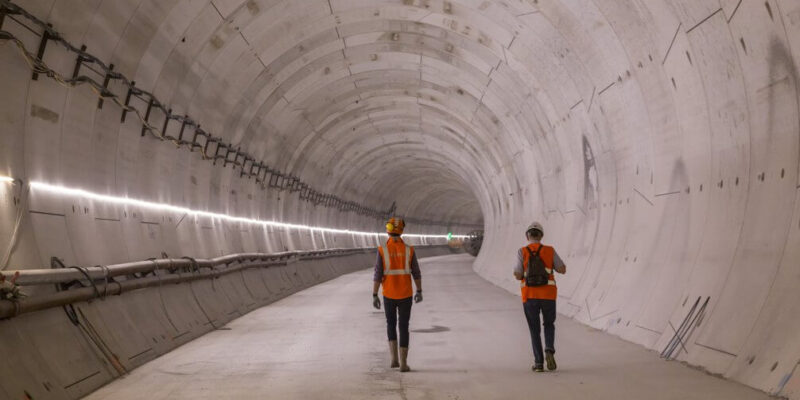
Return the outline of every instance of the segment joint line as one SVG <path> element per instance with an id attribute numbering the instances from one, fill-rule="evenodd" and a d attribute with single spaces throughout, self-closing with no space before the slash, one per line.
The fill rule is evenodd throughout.
<path id="1" fill-rule="evenodd" d="M 654 206 L 654 203 L 650 200 L 643 194 L 635 188 L 632 189 L 638 194 L 648 203 L 652 206 Z"/>
<path id="2" fill-rule="evenodd" d="M 668 48 L 663 58 L 662 63 L 662 67 L 665 63 L 667 58 L 670 53 L 673 46 L 676 40 L 677 36 L 680 31 L 682 24 L 683 23 L 679 23 L 679 24 L 676 28 L 675 32 Z"/>
<path id="3" fill-rule="evenodd" d="M 617 80 L 613 81 L 608 85 L 598 92 L 598 96 L 603 94 L 603 93 L 609 89 L 613 86 L 614 86 L 617 81 L 615 81 Z"/>
<path id="4" fill-rule="evenodd" d="M 686 31 L 687 35 L 689 33 L 696 28 L 704 23 L 718 13 L 722 11 L 721 7 L 715 11 L 696 24 Z"/>
<path id="5" fill-rule="evenodd" d="M 730 22 L 738 10 L 742 2 L 742 0 L 739 0 L 739 1 L 731 14 L 727 19 L 727 23 L 731 23 Z"/>

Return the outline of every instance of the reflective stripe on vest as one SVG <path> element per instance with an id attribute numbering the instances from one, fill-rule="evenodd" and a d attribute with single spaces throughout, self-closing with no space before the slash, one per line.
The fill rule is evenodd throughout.
<path id="1" fill-rule="evenodd" d="M 383 254 L 384 270 L 384 275 L 411 275 L 411 247 L 404 244 L 405 250 L 405 256 L 403 269 L 391 269 L 391 257 L 387 245 L 388 242 L 384 242 L 381 246 Z"/>

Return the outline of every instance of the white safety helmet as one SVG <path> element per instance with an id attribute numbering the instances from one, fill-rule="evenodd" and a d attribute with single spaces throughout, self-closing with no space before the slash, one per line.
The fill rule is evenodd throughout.
<path id="1" fill-rule="evenodd" d="M 526 234 L 532 230 L 536 230 L 542 233 L 543 236 L 544 232 L 542 225 L 538 221 L 534 221 L 528 226 L 526 230 Z"/>

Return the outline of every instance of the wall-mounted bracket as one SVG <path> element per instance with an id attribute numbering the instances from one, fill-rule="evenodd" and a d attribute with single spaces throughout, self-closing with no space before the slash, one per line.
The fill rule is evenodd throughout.
<path id="1" fill-rule="evenodd" d="M 128 108 L 130 107 L 130 102 L 131 98 L 134 93 L 136 81 L 131 81 L 131 82 L 126 95 L 123 111 L 122 110 L 121 122 L 124 123 L 126 119 L 126 116 L 128 112 Z"/>
<path id="2" fill-rule="evenodd" d="M 197 141 L 197 137 L 202 134 L 205 136 L 204 131 L 202 130 L 200 125 L 199 124 L 195 127 L 195 131 L 190 145 L 190 152 L 193 152 L 196 147 L 201 147 Z M 204 154 L 207 154 L 207 148 L 209 143 L 207 139 L 205 146 L 204 147 Z"/>
<path id="3" fill-rule="evenodd" d="M 265 165 L 263 163 L 259 163 L 259 167 L 258 171 L 256 175 L 256 183 L 261 184 L 263 184 L 269 171 L 269 168 Z"/>
<path id="4" fill-rule="evenodd" d="M 51 35 L 49 30 L 44 30 L 44 31 L 41 37 L 39 46 L 37 52 L 37 60 L 42 63 L 44 54 L 48 41 L 55 38 Z M 38 80 L 39 72 L 35 72 L 31 75 L 33 80 Z M 52 24 L 47 24 L 48 27 L 52 28 Z"/>
<path id="5" fill-rule="evenodd" d="M 101 96 L 98 100 L 97 108 L 102 110 L 104 99 L 104 97 L 109 97 L 113 95 L 108 90 L 108 86 L 111 79 L 117 79 L 112 76 L 112 72 L 114 68 L 114 64 L 110 64 L 109 69 L 104 78 L 103 85 L 103 91 L 101 92 Z"/>
<path id="6" fill-rule="evenodd" d="M 182 122 L 181 127 L 179 131 L 178 142 L 181 144 L 183 144 L 183 137 L 185 129 L 187 125 L 186 115 L 184 118 Z"/>
<path id="7" fill-rule="evenodd" d="M 273 188 L 277 188 L 278 186 L 278 180 L 279 176 L 275 170 L 270 169 L 269 171 L 270 175 L 268 183 L 268 187 Z"/>
<path id="8" fill-rule="evenodd" d="M 72 78 L 73 80 L 77 78 L 80 72 L 80 69 L 84 61 L 89 60 L 83 56 L 83 52 L 85 52 L 87 48 L 87 46 L 86 45 L 82 45 L 80 49 L 81 53 L 77 56 L 76 63 L 73 71 Z"/>
<path id="9" fill-rule="evenodd" d="M 225 152 L 223 167 L 226 167 L 228 163 L 236 164 L 235 163 L 236 155 L 238 151 L 233 149 L 232 146 L 228 145 L 226 147 L 226 154 Z M 229 156 L 232 152 L 234 155 L 234 160 L 229 160 Z"/>
<path id="10" fill-rule="evenodd" d="M 151 96 L 148 102 L 148 105 L 145 113 L 143 125 L 141 131 L 141 136 L 143 137 L 149 129 L 148 126 L 149 122 L 149 118 L 154 104 L 154 98 Z"/>
<path id="11" fill-rule="evenodd" d="M 220 140 L 216 139 L 209 138 L 209 141 L 212 141 L 216 143 L 216 147 L 214 152 L 213 161 L 213 165 L 216 165 L 217 158 L 218 159 L 223 157 L 218 154 L 220 150 L 223 146 L 227 148 L 227 145 L 221 142 Z M 206 144 L 208 145 L 208 141 Z M 206 148 L 207 150 L 207 145 Z"/>
<path id="12" fill-rule="evenodd" d="M 172 110 L 170 107 L 166 113 L 164 122 L 162 128 L 162 135 L 167 138 L 167 127 L 169 122 L 172 118 Z"/>

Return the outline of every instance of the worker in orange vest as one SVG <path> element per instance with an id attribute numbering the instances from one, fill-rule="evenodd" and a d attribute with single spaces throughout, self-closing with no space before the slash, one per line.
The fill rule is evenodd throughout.
<path id="1" fill-rule="evenodd" d="M 554 275 L 554 271 L 562 274 L 566 273 L 566 266 L 553 247 L 540 244 L 544 234 L 543 226 L 538 222 L 534 222 L 526 229 L 526 237 L 529 243 L 520 249 L 517 255 L 517 261 L 513 271 L 514 277 L 521 281 L 521 292 L 524 310 L 530 332 L 535 362 L 532 368 L 534 372 L 544 372 L 543 364 L 546 360 L 548 370 L 555 370 L 557 367 L 554 356 L 555 329 L 557 289 Z M 541 327 L 539 317 L 542 313 L 545 339 L 544 356 L 540 334 Z"/>
<path id="2" fill-rule="evenodd" d="M 413 297 L 416 303 L 422 302 L 421 274 L 417 258 L 413 247 L 404 243 L 400 236 L 403 232 L 405 224 L 401 218 L 391 218 L 386 225 L 386 230 L 390 237 L 377 250 L 377 260 L 374 268 L 373 305 L 376 309 L 380 309 L 381 305 L 378 295 L 379 287 L 383 285 L 384 307 L 387 324 L 387 331 L 391 356 L 391 368 L 400 368 L 401 373 L 410 371 L 407 361 L 409 341 L 409 324 L 412 305 L 412 276 L 416 287 L 416 293 Z M 399 360 L 398 357 L 398 335 L 396 327 L 398 320 L 399 314 Z"/>

